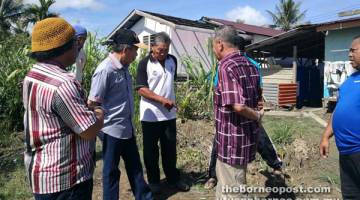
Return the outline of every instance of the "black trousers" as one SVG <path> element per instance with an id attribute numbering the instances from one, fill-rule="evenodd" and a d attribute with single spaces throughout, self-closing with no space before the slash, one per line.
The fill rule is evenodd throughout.
<path id="1" fill-rule="evenodd" d="M 147 173 L 148 180 L 149 184 L 156 184 L 160 182 L 159 157 L 159 148 L 158 144 L 160 140 L 162 163 L 163 169 L 167 179 L 168 183 L 172 184 L 176 183 L 179 179 L 179 172 L 176 167 L 177 158 L 176 147 L 176 119 L 171 120 L 156 122 L 148 122 L 142 121 L 143 139 L 143 152 L 144 162 Z"/>
<path id="2" fill-rule="evenodd" d="M 360 199 L 360 153 L 354 153 L 356 154 L 344 155 L 339 155 L 340 170 L 341 188 L 343 199 L 350 200 L 356 200 Z"/>
<path id="3" fill-rule="evenodd" d="M 267 165 L 274 169 L 278 169 L 282 167 L 282 162 L 278 157 L 275 149 L 268 135 L 262 125 L 260 125 L 259 138 L 257 146 L 257 152 L 261 155 L 262 159 L 266 161 Z M 215 135 L 213 143 L 210 161 L 209 168 L 209 177 L 212 178 L 216 178 L 216 172 L 215 172 L 217 156 L 217 145 L 215 141 L 215 139 L 216 135 Z"/>

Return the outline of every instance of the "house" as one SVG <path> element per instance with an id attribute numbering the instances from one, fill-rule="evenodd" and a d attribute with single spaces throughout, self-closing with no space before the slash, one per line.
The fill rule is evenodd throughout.
<path id="1" fill-rule="evenodd" d="M 208 54 L 208 43 L 209 39 L 214 33 L 214 29 L 218 26 L 201 21 L 189 20 L 145 11 L 137 10 L 133 10 L 109 35 L 107 38 L 111 38 L 116 32 L 120 28 L 133 30 L 137 34 L 142 42 L 149 44 L 151 40 L 151 35 L 162 31 L 167 33 L 170 37 L 172 41 L 170 46 L 169 53 L 175 55 L 179 61 L 186 56 L 190 56 L 194 59 L 200 61 L 207 70 L 211 69 L 212 64 Z M 186 76 L 186 71 L 185 66 L 179 64 L 177 72 L 178 76 Z"/>
<path id="2" fill-rule="evenodd" d="M 322 32 L 325 36 L 324 63 L 324 88 L 323 95 L 324 99 L 335 100 L 338 93 L 338 89 L 345 79 L 349 76 L 355 71 L 352 67 L 350 63 L 348 58 L 349 48 L 354 37 L 360 35 L 360 17 L 356 17 L 354 18 L 344 19 L 321 24 L 316 27 L 317 32 Z"/>
<path id="3" fill-rule="evenodd" d="M 175 55 L 179 61 L 186 57 L 190 57 L 200 62 L 206 71 L 210 70 L 213 66 L 213 62 L 209 52 L 213 50 L 209 48 L 210 37 L 214 35 L 214 29 L 224 24 L 234 26 L 242 36 L 251 38 L 251 41 L 257 41 L 264 38 L 270 37 L 279 33 L 279 31 L 274 30 L 272 31 L 268 28 L 259 27 L 251 25 L 204 17 L 199 20 L 190 20 L 146 11 L 134 10 L 106 37 L 109 39 L 115 34 L 118 29 L 130 29 L 137 33 L 140 39 L 143 43 L 150 44 L 153 34 L 164 31 L 169 35 L 172 41 L 170 46 L 169 53 Z M 179 62 L 178 70 L 177 72 L 178 76 L 187 77 L 185 66 Z"/>
<path id="4" fill-rule="evenodd" d="M 280 79 L 276 76 L 279 72 L 271 73 L 265 78 L 270 82 L 287 83 L 297 84 L 298 89 L 297 94 L 297 102 L 298 106 L 306 105 L 307 106 L 320 106 L 323 100 L 323 106 L 327 105 L 328 101 L 332 102 L 336 100 L 338 89 L 343 81 L 354 71 L 348 61 L 348 50 L 352 40 L 355 36 L 360 34 L 360 17 L 351 18 L 323 23 L 298 26 L 298 27 L 285 33 L 251 44 L 246 47 L 246 51 L 258 57 L 293 58 L 293 66 L 291 69 L 281 68 L 280 72 L 287 70 L 291 72 L 287 76 Z"/>

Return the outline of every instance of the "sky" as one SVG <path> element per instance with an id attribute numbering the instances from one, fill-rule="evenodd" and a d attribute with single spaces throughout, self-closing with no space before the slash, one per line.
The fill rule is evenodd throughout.
<path id="1" fill-rule="evenodd" d="M 260 26 L 272 24 L 271 16 L 265 10 L 275 11 L 275 7 L 279 2 L 279 0 L 186 0 L 96 0 L 57 0 L 50 10 L 59 14 L 72 24 L 76 23 L 85 26 L 89 31 L 97 33 L 99 37 L 105 37 L 135 9 L 159 13 L 172 16 L 194 20 L 198 20 L 203 16 L 223 19 L 235 21 L 239 19 L 246 23 Z M 307 22 L 316 23 L 335 20 L 342 18 L 337 17 L 337 12 L 360 9 L 360 0 L 295 0 L 295 2 L 300 2 L 302 11 L 306 11 L 306 16 L 302 22 Z M 39 0 L 24 0 L 25 3 L 37 3 Z"/>

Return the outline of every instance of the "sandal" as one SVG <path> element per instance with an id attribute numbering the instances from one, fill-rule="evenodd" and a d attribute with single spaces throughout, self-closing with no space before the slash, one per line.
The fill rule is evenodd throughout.
<path id="1" fill-rule="evenodd" d="M 217 183 L 217 180 L 214 178 L 209 178 L 211 179 L 207 179 L 209 180 L 205 183 L 204 188 L 209 190 L 215 187 Z"/>

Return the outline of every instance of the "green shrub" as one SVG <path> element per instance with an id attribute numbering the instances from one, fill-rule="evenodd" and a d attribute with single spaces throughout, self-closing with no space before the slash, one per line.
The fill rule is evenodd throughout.
<path id="1" fill-rule="evenodd" d="M 278 145 L 282 144 L 283 145 L 287 145 L 292 143 L 293 139 L 292 134 L 293 136 L 293 130 L 292 126 L 287 124 L 288 123 L 280 122 L 282 123 L 277 123 L 273 130 L 272 139 L 274 143 Z"/>
<path id="2" fill-rule="evenodd" d="M 212 44 L 209 40 L 208 45 L 208 53 L 211 60 L 211 69 L 208 71 L 206 71 L 202 63 L 190 57 L 182 58 L 182 64 L 184 65 L 189 78 L 186 82 L 178 85 L 177 90 L 177 102 L 179 109 L 178 116 L 181 118 L 211 118 L 213 115 L 213 95 L 214 83 L 213 81 L 217 70 L 216 65 L 216 60 L 214 55 L 212 51 Z"/>
<path id="3" fill-rule="evenodd" d="M 106 58 L 107 53 L 106 48 L 102 46 L 102 43 L 103 39 L 98 39 L 96 33 L 90 33 L 87 38 L 86 42 L 84 46 L 85 51 L 86 55 L 86 63 L 84 68 L 83 81 L 83 88 L 88 92 L 89 92 L 91 85 L 91 78 L 96 68 L 100 63 L 100 62 Z"/>
<path id="4" fill-rule="evenodd" d="M 27 55 L 29 51 L 30 38 L 24 34 L 17 34 L 0 40 L 0 109 L 0 127 L 4 132 L 21 130 L 23 126 L 23 114 L 24 110 L 22 104 L 22 81 L 33 62 Z"/>

